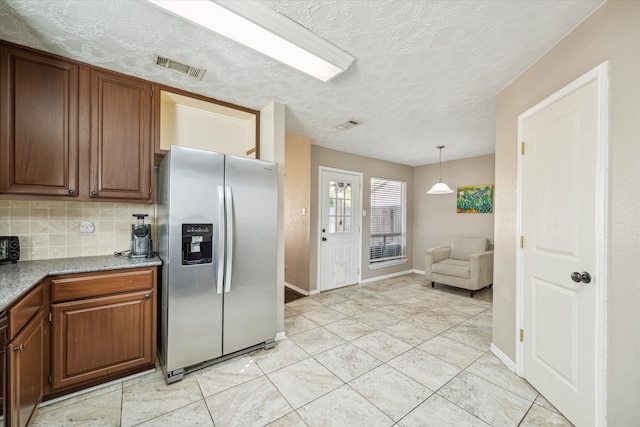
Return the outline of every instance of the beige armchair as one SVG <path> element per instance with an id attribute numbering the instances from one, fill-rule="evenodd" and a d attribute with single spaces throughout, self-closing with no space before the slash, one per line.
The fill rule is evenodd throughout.
<path id="1" fill-rule="evenodd" d="M 473 297 L 474 291 L 487 287 L 491 287 L 493 282 L 493 247 L 486 238 L 473 238 L 453 237 L 450 246 L 431 248 L 426 251 L 425 264 L 425 275 L 428 282 L 434 287 L 435 283 L 440 283 L 470 290 L 470 296 Z"/>

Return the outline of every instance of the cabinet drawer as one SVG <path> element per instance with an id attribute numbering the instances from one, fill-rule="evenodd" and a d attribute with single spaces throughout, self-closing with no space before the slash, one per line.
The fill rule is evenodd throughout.
<path id="1" fill-rule="evenodd" d="M 153 288 L 153 269 L 139 269 L 106 273 L 98 273 L 90 275 L 73 275 L 56 277 L 51 279 L 51 290 L 52 302 L 56 302 L 80 299 L 90 298 L 98 296 L 116 294 L 135 291 L 147 290 Z"/>
<path id="2" fill-rule="evenodd" d="M 27 323 L 27 322 L 33 318 L 36 313 L 43 308 L 44 298 L 43 286 L 40 283 L 36 288 L 29 292 L 26 297 L 22 298 L 19 302 L 9 309 L 8 313 L 9 325 L 9 341 L 11 341 Z"/>

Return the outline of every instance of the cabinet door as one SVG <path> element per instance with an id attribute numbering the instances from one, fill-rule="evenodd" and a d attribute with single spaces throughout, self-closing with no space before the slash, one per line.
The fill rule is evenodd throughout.
<path id="1" fill-rule="evenodd" d="M 153 321 L 153 300 L 151 290 L 62 303 L 52 304 L 52 390 L 64 388 L 92 381 L 147 365 L 152 369 L 154 362 L 155 347 Z"/>
<path id="2" fill-rule="evenodd" d="M 0 193 L 58 196 L 76 196 L 78 187 L 78 65 L 56 58 L 13 47 L 3 46 L 1 50 L 0 93 L 0 165 Z"/>
<path id="3" fill-rule="evenodd" d="M 90 196 L 100 198 L 151 201 L 151 177 L 152 173 L 151 150 L 151 88 L 150 84 L 136 80 L 114 75 L 110 73 L 91 70 L 91 157 Z"/>
<path id="4" fill-rule="evenodd" d="M 7 396 L 7 407 L 10 408 L 7 415 L 8 421 L 7 425 L 12 427 L 17 426 L 27 426 L 42 398 L 43 394 L 44 366 L 44 324 L 42 312 L 33 319 L 26 326 L 14 339 L 7 348 L 8 375 Z"/>

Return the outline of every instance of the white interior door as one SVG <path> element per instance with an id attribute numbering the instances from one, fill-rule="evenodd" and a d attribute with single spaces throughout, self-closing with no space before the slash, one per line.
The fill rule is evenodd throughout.
<path id="1" fill-rule="evenodd" d="M 319 250 L 320 257 L 319 264 L 319 290 L 323 291 L 358 283 L 359 278 L 361 235 L 361 188 L 362 174 L 320 169 L 320 227 Z"/>
<path id="2" fill-rule="evenodd" d="M 591 79 L 521 120 L 520 134 L 525 142 L 525 151 L 521 159 L 521 224 L 524 243 L 521 254 L 522 325 L 521 350 L 522 375 L 571 421 L 578 426 L 597 425 L 599 352 L 598 286 L 604 286 L 604 276 L 598 268 L 600 223 L 598 189 L 601 189 L 599 171 L 600 127 L 602 123 L 599 80 Z"/>

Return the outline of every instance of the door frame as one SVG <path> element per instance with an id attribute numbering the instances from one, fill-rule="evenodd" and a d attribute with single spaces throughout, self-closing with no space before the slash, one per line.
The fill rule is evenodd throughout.
<path id="1" fill-rule="evenodd" d="M 358 184 L 360 189 L 359 193 L 360 215 L 357 234 L 359 243 L 358 246 L 358 267 L 357 284 L 361 283 L 362 273 L 362 251 L 363 207 L 363 173 L 360 172 L 324 166 L 319 166 L 318 175 L 318 199 L 317 224 L 318 226 L 316 231 L 317 235 L 317 275 L 316 279 L 318 293 L 322 291 L 321 273 L 322 263 L 322 252 L 321 248 L 322 236 L 321 230 L 322 226 L 322 210 L 323 206 L 322 199 L 323 195 L 322 190 L 322 173 L 326 172 L 341 173 L 356 176 L 358 179 Z"/>
<path id="2" fill-rule="evenodd" d="M 516 326 L 515 330 L 516 356 L 516 373 L 522 377 L 524 370 L 523 344 L 520 340 L 519 332 L 524 326 L 524 252 L 521 248 L 520 238 L 523 234 L 523 158 L 520 145 L 524 137 L 524 121 L 528 118 L 572 92 L 596 80 L 598 88 L 598 113 L 596 154 L 595 239 L 596 265 L 594 266 L 596 281 L 595 303 L 596 311 L 595 315 L 597 327 L 595 333 L 596 346 L 595 401 L 595 424 L 606 426 L 606 401 L 607 315 L 606 299 L 607 291 L 607 267 L 608 173 L 608 63 L 607 60 L 518 116 L 517 163 L 517 203 L 516 226 L 517 232 L 515 245 L 516 249 Z"/>

